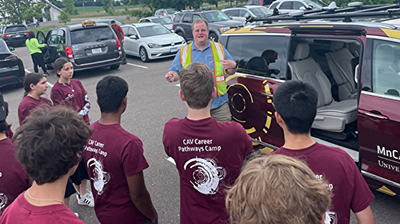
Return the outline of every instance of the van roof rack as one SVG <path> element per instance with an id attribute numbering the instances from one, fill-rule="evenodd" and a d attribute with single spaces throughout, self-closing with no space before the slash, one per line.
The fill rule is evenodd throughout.
<path id="1" fill-rule="evenodd" d="M 352 18 L 372 18 L 387 17 L 400 16 L 400 6 L 398 3 L 394 4 L 370 5 L 363 6 L 362 3 L 352 2 L 346 7 L 335 7 L 336 5 L 331 6 L 332 4 L 327 7 L 320 9 L 301 11 L 301 10 L 288 13 L 289 14 L 281 14 L 277 15 L 275 10 L 274 15 L 267 17 L 261 18 L 251 17 L 247 18 L 247 22 L 253 22 L 260 21 L 270 23 L 275 22 L 281 20 L 290 20 L 297 21 L 304 20 L 327 19 L 343 19 L 343 22 L 352 22 Z"/>

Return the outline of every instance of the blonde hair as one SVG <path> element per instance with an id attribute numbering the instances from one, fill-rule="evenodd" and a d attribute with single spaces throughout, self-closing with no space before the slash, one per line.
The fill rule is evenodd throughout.
<path id="1" fill-rule="evenodd" d="M 193 21 L 191 28 L 192 28 L 192 32 L 194 30 L 194 26 L 195 24 L 199 24 L 204 23 L 206 26 L 207 30 L 209 30 L 209 28 L 207 20 L 206 20 L 202 18 L 197 18 L 197 19 Z"/>
<path id="2" fill-rule="evenodd" d="M 327 182 L 323 180 L 318 180 L 315 175 L 306 164 L 297 159 L 282 155 L 273 155 L 266 157 L 262 157 L 251 160 L 244 168 L 233 186 L 227 191 L 226 204 L 227 211 L 230 216 L 230 224 L 314 224 L 321 223 L 323 215 L 330 207 L 331 199 L 331 195 L 327 187 Z"/>

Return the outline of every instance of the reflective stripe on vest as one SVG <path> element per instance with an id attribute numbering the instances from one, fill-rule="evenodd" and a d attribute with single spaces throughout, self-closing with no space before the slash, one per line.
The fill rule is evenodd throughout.
<path id="1" fill-rule="evenodd" d="M 210 41 L 210 45 L 212 52 L 213 59 L 214 65 L 214 77 L 216 85 L 218 96 L 221 96 L 226 94 L 227 90 L 227 85 L 225 79 L 225 71 L 220 60 L 225 58 L 225 53 L 221 44 Z M 182 67 L 186 68 L 188 65 L 192 63 L 192 43 L 181 48 L 180 56 L 180 60 Z"/>

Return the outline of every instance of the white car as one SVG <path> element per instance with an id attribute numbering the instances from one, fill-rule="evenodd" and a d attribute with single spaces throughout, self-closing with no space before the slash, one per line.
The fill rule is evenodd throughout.
<path id="1" fill-rule="evenodd" d="M 251 5 L 253 6 L 246 6 L 230 8 L 222 9 L 221 11 L 228 15 L 230 17 L 234 20 L 236 20 L 244 22 L 246 21 L 246 17 L 250 16 L 254 18 L 260 18 L 270 16 L 273 14 L 273 11 L 265 7 L 261 6 L 257 6 Z"/>
<path id="2" fill-rule="evenodd" d="M 277 0 L 271 4 L 269 8 L 269 9 L 274 10 L 276 7 L 282 15 L 283 14 L 295 11 L 304 10 L 316 9 L 320 9 L 327 6 L 328 5 L 319 0 Z"/>
<path id="3" fill-rule="evenodd" d="M 175 56 L 178 51 L 182 47 L 186 45 L 184 38 L 172 32 L 168 29 L 160 24 L 154 23 L 139 23 L 126 25 L 121 26 L 125 34 L 124 41 L 124 49 L 127 55 L 139 56 L 144 63 L 152 59 L 162 58 Z"/>

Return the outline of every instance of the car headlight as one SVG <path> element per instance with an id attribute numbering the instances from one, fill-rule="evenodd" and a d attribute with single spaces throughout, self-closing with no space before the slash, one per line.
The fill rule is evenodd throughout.
<path id="1" fill-rule="evenodd" d="M 148 47 L 153 48 L 161 48 L 161 45 L 160 44 L 150 43 L 149 42 Z"/>
<path id="2" fill-rule="evenodd" d="M 230 30 L 230 27 L 222 27 L 218 29 L 220 30 L 219 31 L 222 33 L 228 30 Z"/>

